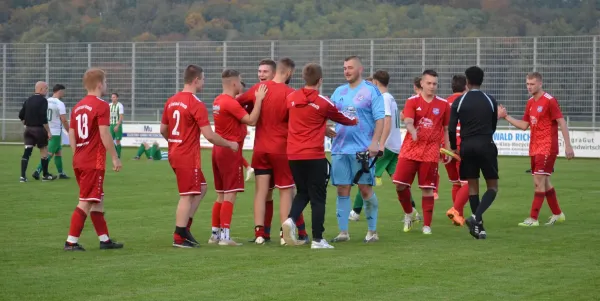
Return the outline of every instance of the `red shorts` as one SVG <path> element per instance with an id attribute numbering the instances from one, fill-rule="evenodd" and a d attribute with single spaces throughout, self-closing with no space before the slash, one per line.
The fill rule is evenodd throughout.
<path id="1" fill-rule="evenodd" d="M 206 185 L 206 181 L 202 172 L 200 168 L 173 168 L 175 173 L 179 192 L 180 195 L 197 195 L 201 194 L 203 185 Z"/>
<path id="2" fill-rule="evenodd" d="M 242 144 L 241 142 L 238 152 L 234 152 L 229 148 L 217 146 L 213 146 L 212 153 L 212 164 L 215 189 L 218 193 L 243 192 L 244 190 L 243 164 L 242 148 Z"/>
<path id="3" fill-rule="evenodd" d="M 460 161 L 456 160 L 457 159 L 452 159 L 449 163 L 444 165 L 447 172 L 448 178 L 450 182 L 455 183 L 460 183 L 460 178 L 459 174 L 460 166 Z"/>
<path id="4" fill-rule="evenodd" d="M 252 167 L 255 171 L 255 175 L 272 174 L 271 188 L 275 187 L 280 189 L 289 188 L 295 186 L 292 174 L 289 165 L 287 154 L 273 154 L 254 151 L 252 159 Z"/>
<path id="5" fill-rule="evenodd" d="M 98 202 L 102 201 L 103 195 L 104 195 L 103 186 L 105 170 L 93 169 L 78 169 L 76 168 L 74 169 L 76 180 L 80 189 L 79 196 L 79 201 Z"/>
<path id="6" fill-rule="evenodd" d="M 393 178 L 393 183 L 406 185 L 410 187 L 417 173 L 418 173 L 418 184 L 420 188 L 431 189 L 435 189 L 438 169 L 438 162 L 421 162 L 403 158 L 399 158 Z"/>
<path id="7" fill-rule="evenodd" d="M 557 158 L 557 155 L 536 155 L 530 157 L 531 166 L 532 174 L 535 175 L 545 175 L 549 176 L 553 173 L 554 167 L 555 162 Z"/>

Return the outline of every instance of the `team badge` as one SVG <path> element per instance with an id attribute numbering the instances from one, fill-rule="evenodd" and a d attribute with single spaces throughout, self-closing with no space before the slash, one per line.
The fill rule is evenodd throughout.
<path id="1" fill-rule="evenodd" d="M 433 111 L 432 111 L 434 115 L 439 115 L 440 111 L 439 112 L 439 108 L 433 108 Z"/>
<path id="2" fill-rule="evenodd" d="M 358 97 L 358 101 L 363 101 L 364 99 L 363 95 L 359 95 Z"/>
<path id="3" fill-rule="evenodd" d="M 537 112 L 542 112 L 543 108 L 543 106 L 538 106 L 537 108 Z"/>

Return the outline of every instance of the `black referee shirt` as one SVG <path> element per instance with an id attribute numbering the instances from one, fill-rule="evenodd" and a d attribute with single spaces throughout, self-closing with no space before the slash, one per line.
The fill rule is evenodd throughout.
<path id="1" fill-rule="evenodd" d="M 42 126 L 48 123 L 47 115 L 48 105 L 47 99 L 43 95 L 39 94 L 34 94 L 25 101 L 22 108 L 19 113 L 19 119 L 24 121 L 24 125 L 29 126 Z"/>
<path id="2" fill-rule="evenodd" d="M 450 145 L 453 150 L 457 149 L 456 141 L 457 125 L 460 121 L 460 133 L 461 139 L 477 136 L 481 136 L 487 139 L 491 138 L 496 130 L 498 118 L 497 103 L 494 98 L 479 90 L 471 90 L 452 103 L 449 127 L 449 135 Z"/>

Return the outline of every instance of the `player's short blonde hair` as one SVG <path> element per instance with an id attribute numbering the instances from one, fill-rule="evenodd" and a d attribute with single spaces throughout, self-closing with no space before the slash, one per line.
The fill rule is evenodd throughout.
<path id="1" fill-rule="evenodd" d="M 86 71 L 83 77 L 83 85 L 86 90 L 95 90 L 98 84 L 104 82 L 106 78 L 105 73 L 106 72 L 101 69 L 97 68 L 91 68 Z"/>
<path id="2" fill-rule="evenodd" d="M 542 81 L 542 75 L 538 72 L 529 72 L 526 77 L 526 78 L 532 80 L 530 79 L 535 79 L 539 81 Z"/>
<path id="3" fill-rule="evenodd" d="M 316 86 L 319 82 L 321 79 L 323 75 L 322 71 L 322 67 L 318 64 L 314 63 L 310 63 L 306 65 L 305 65 L 303 69 L 302 76 L 307 86 Z"/>

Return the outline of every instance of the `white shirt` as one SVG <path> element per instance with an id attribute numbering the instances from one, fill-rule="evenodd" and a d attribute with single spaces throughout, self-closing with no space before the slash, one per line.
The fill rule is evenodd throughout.
<path id="1" fill-rule="evenodd" d="M 387 139 L 385 144 L 385 148 L 395 153 L 399 153 L 402 144 L 402 140 L 400 128 L 400 117 L 399 113 L 398 106 L 394 98 L 389 92 L 383 93 L 385 111 L 385 116 L 391 116 L 391 126 L 390 133 Z"/>
<path id="2" fill-rule="evenodd" d="M 48 123 L 51 133 L 51 135 L 56 136 L 60 136 L 62 132 L 62 124 L 60 116 L 62 115 L 66 115 L 66 109 L 64 103 L 57 98 L 51 97 L 47 99 L 48 103 L 48 111 L 47 113 Z"/>
<path id="3" fill-rule="evenodd" d="M 119 121 L 119 116 L 123 114 L 124 114 L 124 106 L 119 102 L 118 102 L 115 104 L 113 104 L 112 102 L 109 104 L 110 108 L 110 124 L 113 125 L 117 124 Z"/>

